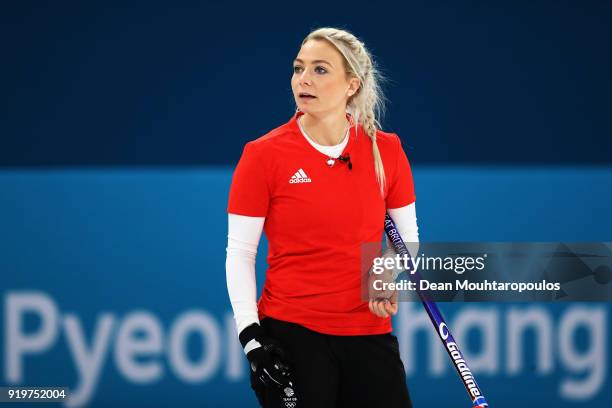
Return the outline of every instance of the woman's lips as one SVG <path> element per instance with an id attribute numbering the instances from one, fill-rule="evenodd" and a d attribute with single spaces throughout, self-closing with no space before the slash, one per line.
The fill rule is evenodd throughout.
<path id="1" fill-rule="evenodd" d="M 305 100 L 311 100 L 316 99 L 316 97 L 308 95 L 302 95 L 298 97 L 300 98 L 299 99 L 304 101 Z"/>

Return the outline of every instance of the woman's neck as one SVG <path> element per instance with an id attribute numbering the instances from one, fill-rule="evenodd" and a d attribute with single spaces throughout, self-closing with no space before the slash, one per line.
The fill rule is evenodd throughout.
<path id="1" fill-rule="evenodd" d="M 325 146 L 332 146 L 337 145 L 343 141 L 346 131 L 350 124 L 346 117 L 346 115 L 343 111 L 340 115 L 329 115 L 321 117 L 315 117 L 309 114 L 305 113 L 299 118 L 302 126 L 308 137 L 309 137 L 316 143 Z"/>

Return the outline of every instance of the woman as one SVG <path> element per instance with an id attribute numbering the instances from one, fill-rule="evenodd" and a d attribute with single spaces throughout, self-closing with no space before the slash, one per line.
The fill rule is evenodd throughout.
<path id="1" fill-rule="evenodd" d="M 382 107 L 378 73 L 364 44 L 347 31 L 331 28 L 313 30 L 305 39 L 293 64 L 292 89 L 298 110 L 289 121 L 246 145 L 233 177 L 228 202 L 228 242 L 226 268 L 228 290 L 240 339 L 251 366 L 251 385 L 263 407 L 356 407 L 377 406 L 406 408 L 411 406 L 396 336 L 392 335 L 391 316 L 397 312 L 396 294 L 390 293 L 373 293 L 369 300 L 361 297 L 361 257 L 364 244 L 381 241 L 385 210 L 393 217 L 405 241 L 416 242 L 418 238 L 414 205 L 415 197 L 410 166 L 397 135 L 380 131 L 377 114 Z M 269 243 L 268 268 L 261 298 L 256 302 L 255 263 L 257 248 L 263 228 Z"/>

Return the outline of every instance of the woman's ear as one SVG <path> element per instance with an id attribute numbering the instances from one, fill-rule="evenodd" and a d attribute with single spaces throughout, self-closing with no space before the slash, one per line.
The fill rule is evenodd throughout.
<path id="1" fill-rule="evenodd" d="M 349 83 L 349 87 L 347 91 L 347 96 L 352 96 L 358 92 L 360 87 L 360 82 L 358 78 L 354 77 L 350 79 Z"/>

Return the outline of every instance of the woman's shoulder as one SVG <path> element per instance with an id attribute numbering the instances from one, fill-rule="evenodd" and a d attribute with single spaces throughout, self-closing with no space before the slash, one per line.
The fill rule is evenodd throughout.
<path id="1" fill-rule="evenodd" d="M 399 136 L 395 133 L 391 132 L 387 132 L 377 129 L 376 134 L 376 138 L 377 144 L 382 153 L 384 151 L 397 152 L 398 147 L 401 143 Z"/>
<path id="2" fill-rule="evenodd" d="M 396 133 L 383 131 L 377 129 L 376 133 L 377 135 L 377 141 L 379 140 L 383 142 L 390 143 L 396 143 L 399 138 L 399 137 Z"/>
<path id="3" fill-rule="evenodd" d="M 293 130 L 289 121 L 270 130 L 264 134 L 256 138 L 246 142 L 245 146 L 258 151 L 266 151 L 272 149 L 281 145 L 289 139 L 289 135 L 293 133 Z"/>
<path id="4" fill-rule="evenodd" d="M 406 144 L 405 140 L 400 137 L 398 133 L 392 132 L 387 131 L 377 130 L 377 145 L 380 152 L 384 160 L 391 160 L 393 163 L 402 153 L 406 154 Z"/>

